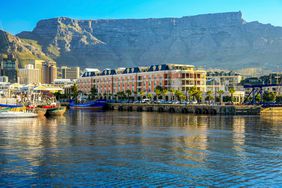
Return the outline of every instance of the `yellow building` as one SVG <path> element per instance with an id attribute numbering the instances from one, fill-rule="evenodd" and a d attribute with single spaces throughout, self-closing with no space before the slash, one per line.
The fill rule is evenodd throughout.
<path id="1" fill-rule="evenodd" d="M 18 72 L 19 76 L 19 80 L 20 84 L 25 84 L 36 83 L 36 84 L 41 82 L 41 71 L 39 69 L 35 69 L 33 65 L 32 64 L 28 64 L 24 69 L 19 69 Z"/>
<path id="2" fill-rule="evenodd" d="M 42 83 L 43 79 L 42 68 L 45 61 L 45 60 L 34 59 L 30 59 L 28 62 L 28 64 L 30 64 L 34 66 L 34 69 L 39 69 L 40 71 L 40 83 Z"/>

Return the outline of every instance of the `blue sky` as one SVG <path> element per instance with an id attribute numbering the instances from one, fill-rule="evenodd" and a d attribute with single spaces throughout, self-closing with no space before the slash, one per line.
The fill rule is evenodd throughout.
<path id="1" fill-rule="evenodd" d="M 79 19 L 122 18 L 147 18 L 178 17 L 201 14 L 210 13 L 236 11 L 242 10 L 243 18 L 248 21 L 254 21 L 256 20 L 263 23 L 270 23 L 277 26 L 282 26 L 282 0 L 0 0 L 0 28 L 10 32 L 14 34 L 24 30 L 32 30 L 36 24 L 38 20 L 43 19 L 64 16 Z"/>

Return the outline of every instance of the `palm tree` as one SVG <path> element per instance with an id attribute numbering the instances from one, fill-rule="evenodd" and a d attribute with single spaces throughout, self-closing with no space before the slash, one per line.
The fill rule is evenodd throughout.
<path id="1" fill-rule="evenodd" d="M 145 95 L 145 91 L 141 91 L 140 94 L 140 95 L 142 98 L 143 99 Z"/>
<path id="2" fill-rule="evenodd" d="M 197 101 L 198 102 L 202 100 L 202 96 L 203 92 L 197 89 L 194 95 L 195 95 L 195 97 Z"/>
<path id="3" fill-rule="evenodd" d="M 121 92 L 117 92 L 118 99 L 124 99 L 126 95 L 125 95 L 124 91 L 119 91 Z"/>
<path id="4" fill-rule="evenodd" d="M 231 96 L 231 100 L 230 98 L 232 105 L 233 103 L 233 96 L 235 92 L 235 89 L 233 88 L 229 88 L 229 92 Z"/>
<path id="5" fill-rule="evenodd" d="M 155 92 L 156 94 L 158 100 L 161 95 L 162 91 L 159 89 L 155 89 Z"/>
<path id="6" fill-rule="evenodd" d="M 181 100 L 182 99 L 184 95 L 182 91 L 181 90 L 177 90 L 176 89 L 175 94 L 178 100 Z"/>
<path id="7" fill-rule="evenodd" d="M 125 91 L 125 92 L 127 96 L 128 101 L 129 99 L 129 98 L 132 93 L 132 91 L 128 89 L 128 90 Z"/>
<path id="8" fill-rule="evenodd" d="M 153 97 L 154 96 L 150 93 L 148 93 L 147 96 L 151 101 Z"/>
<path id="9" fill-rule="evenodd" d="M 195 97 L 197 92 L 197 88 L 194 86 L 188 90 L 189 98 L 190 101 L 192 96 L 193 101 L 194 99 L 195 101 Z"/>
<path id="10" fill-rule="evenodd" d="M 223 102 L 223 100 L 222 96 L 224 93 L 224 91 L 222 90 L 218 90 L 217 93 L 219 94 L 220 100 L 220 104 L 224 103 Z"/>
<path id="11" fill-rule="evenodd" d="M 76 83 L 72 86 L 71 91 L 72 89 L 72 97 L 76 100 L 77 100 L 78 94 L 78 87 Z"/>
<path id="12" fill-rule="evenodd" d="M 206 99 L 210 105 L 211 100 L 215 99 L 214 98 L 212 95 L 212 91 L 207 91 L 206 96 L 207 94 Z"/>
<path id="13" fill-rule="evenodd" d="M 174 101 L 174 98 L 176 90 L 172 88 L 168 91 L 172 94 L 173 98 Z"/>
<path id="14" fill-rule="evenodd" d="M 168 93 L 168 90 L 167 89 L 163 89 L 162 94 L 164 97 L 163 99 L 167 100 L 166 99 Z"/>

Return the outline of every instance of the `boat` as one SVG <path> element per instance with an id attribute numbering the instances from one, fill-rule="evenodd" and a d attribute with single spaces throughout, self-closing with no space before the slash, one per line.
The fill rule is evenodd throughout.
<path id="1" fill-rule="evenodd" d="M 25 108 L 30 111 L 35 111 L 33 112 L 39 114 L 37 115 L 41 117 L 45 115 L 47 111 L 47 109 L 42 107 L 33 105 L 30 105 Z"/>
<path id="2" fill-rule="evenodd" d="M 84 103 L 76 103 L 73 101 L 71 101 L 69 105 L 70 108 L 73 109 L 86 109 L 101 110 L 105 108 L 106 106 L 106 101 L 91 101 Z"/>
<path id="3" fill-rule="evenodd" d="M 25 111 L 10 111 L 10 108 L 7 108 L 0 110 L 0 118 L 34 118 L 38 116 L 38 114 L 36 113 Z"/>
<path id="4" fill-rule="evenodd" d="M 46 111 L 46 116 L 60 116 L 64 114 L 66 110 L 66 107 L 53 107 L 51 108 L 44 108 L 48 111 Z"/>
<path id="5" fill-rule="evenodd" d="M 42 116 L 41 117 L 45 115 L 46 115 L 47 109 L 36 107 L 35 109 L 35 113 L 39 114 L 38 115 L 38 116 Z"/>
<path id="6" fill-rule="evenodd" d="M 14 108 L 23 107 L 23 105 L 19 104 L 0 104 L 0 108 L 1 107 L 7 108 L 5 107 L 10 108 Z"/>

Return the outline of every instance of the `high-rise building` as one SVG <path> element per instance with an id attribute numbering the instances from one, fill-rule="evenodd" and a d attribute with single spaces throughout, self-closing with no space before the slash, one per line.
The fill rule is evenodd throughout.
<path id="1" fill-rule="evenodd" d="M 38 84 L 36 83 L 41 83 L 41 70 L 39 69 L 35 69 L 34 66 L 35 65 L 29 64 L 23 69 L 19 69 L 19 80 L 20 84 L 27 84 L 34 83 Z"/>
<path id="2" fill-rule="evenodd" d="M 44 60 L 36 59 L 30 59 L 28 62 L 28 64 L 32 64 L 34 67 L 34 69 L 39 69 L 40 71 L 40 83 L 43 83 L 43 79 L 42 68 L 45 61 Z"/>
<path id="3" fill-rule="evenodd" d="M 73 80 L 74 79 L 78 79 L 80 75 L 80 67 L 71 67 L 63 66 L 60 68 L 61 78 L 64 79 L 69 79 Z"/>
<path id="4" fill-rule="evenodd" d="M 43 63 L 42 68 L 42 83 L 50 84 L 51 83 L 56 79 L 57 79 L 57 71 L 56 62 L 48 61 L 47 61 Z"/>
<path id="5" fill-rule="evenodd" d="M 7 76 L 11 84 L 12 83 L 17 83 L 17 73 L 18 65 L 16 61 L 16 58 L 11 54 L 9 54 L 7 58 L 3 58 L 3 59 L 1 63 L 1 76 Z"/>

